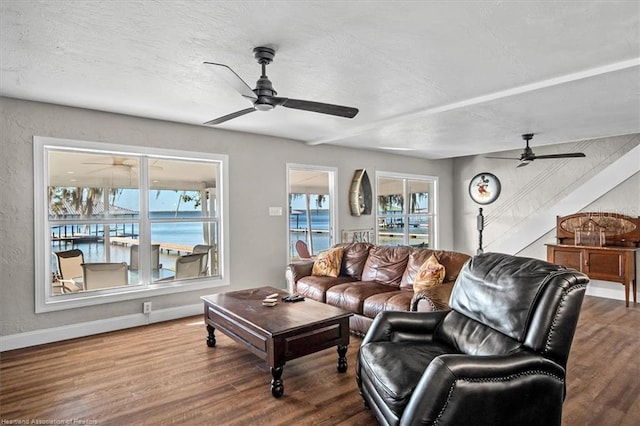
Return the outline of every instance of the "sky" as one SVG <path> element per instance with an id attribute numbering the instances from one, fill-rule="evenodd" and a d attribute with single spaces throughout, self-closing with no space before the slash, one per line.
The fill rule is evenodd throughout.
<path id="1" fill-rule="evenodd" d="M 150 207 L 151 211 L 175 211 L 177 206 L 180 192 L 169 190 L 163 190 L 157 199 L 154 193 L 150 200 Z M 116 206 L 132 210 L 139 210 L 138 203 L 138 190 L 123 189 L 114 202 Z M 300 210 L 304 211 L 306 203 L 304 197 L 298 197 L 293 200 L 291 206 L 293 210 Z M 180 202 L 180 211 L 190 211 L 199 210 L 200 208 L 195 208 L 193 202 Z M 310 207 L 313 211 L 317 208 L 315 198 L 311 198 Z M 322 206 L 322 209 L 328 209 L 328 203 L 325 201 Z"/>
<path id="2" fill-rule="evenodd" d="M 154 194 L 149 201 L 151 211 L 175 211 L 177 207 L 180 193 L 175 191 L 162 191 L 157 199 Z M 138 199 L 138 190 L 123 189 L 123 190 L 116 199 L 114 203 L 117 206 L 132 210 L 139 210 Z M 180 211 L 189 211 L 200 210 L 200 208 L 195 208 L 193 202 L 180 202 Z"/>

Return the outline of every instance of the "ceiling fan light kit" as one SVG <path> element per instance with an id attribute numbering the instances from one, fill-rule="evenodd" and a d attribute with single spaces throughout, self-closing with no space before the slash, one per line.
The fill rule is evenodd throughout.
<path id="1" fill-rule="evenodd" d="M 244 80 L 227 65 L 211 62 L 204 62 L 204 64 L 213 65 L 213 69 L 242 96 L 249 99 L 253 102 L 253 107 L 245 109 L 205 122 L 204 125 L 217 125 L 255 111 L 269 111 L 278 106 L 307 111 L 332 115 L 347 118 L 354 118 L 360 110 L 356 108 L 310 101 L 278 97 L 272 83 L 266 75 L 266 66 L 272 62 L 275 56 L 275 50 L 269 47 L 260 46 L 253 49 L 255 59 L 261 66 L 262 70 L 261 77 L 257 80 L 255 90 L 251 88 Z"/>
<path id="2" fill-rule="evenodd" d="M 490 156 L 485 156 L 485 158 L 493 159 L 497 159 L 518 160 L 519 162 L 518 167 L 522 167 L 527 165 L 537 159 L 550 159 L 573 158 L 581 158 L 587 156 L 583 153 L 564 153 L 560 154 L 540 155 L 536 155 L 529 146 L 529 142 L 533 137 L 534 133 L 522 134 L 522 139 L 526 142 L 526 146 L 523 151 L 519 158 L 498 157 Z"/>

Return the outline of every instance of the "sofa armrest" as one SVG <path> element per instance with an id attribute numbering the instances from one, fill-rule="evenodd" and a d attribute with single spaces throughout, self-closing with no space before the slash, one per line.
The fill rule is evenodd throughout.
<path id="1" fill-rule="evenodd" d="M 314 262 L 313 260 L 304 260 L 300 261 L 297 261 L 289 264 L 286 269 L 285 276 L 287 283 L 287 288 L 290 293 L 295 293 L 295 284 L 300 278 L 311 275 Z"/>
<path id="2" fill-rule="evenodd" d="M 302 261 L 299 261 L 288 264 L 288 270 L 292 271 L 291 272 L 295 283 L 302 277 L 311 275 L 312 270 L 314 262 L 313 260 L 306 260 Z"/>
<path id="3" fill-rule="evenodd" d="M 447 282 L 440 285 L 425 289 L 415 293 L 411 301 L 410 311 L 425 312 L 447 310 L 450 308 L 448 303 L 454 286 L 454 282 Z"/>

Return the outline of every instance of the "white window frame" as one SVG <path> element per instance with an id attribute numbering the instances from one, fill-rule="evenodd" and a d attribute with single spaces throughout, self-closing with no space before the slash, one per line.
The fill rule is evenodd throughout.
<path id="1" fill-rule="evenodd" d="M 376 218 L 376 230 L 375 234 L 377 243 L 380 230 L 378 226 L 380 218 L 378 207 L 378 200 L 379 190 L 378 186 L 379 178 L 386 178 L 403 180 L 403 186 L 404 204 L 403 208 L 404 212 L 405 223 L 409 223 L 407 219 L 412 215 L 409 211 L 409 197 L 406 196 L 408 192 L 408 180 L 415 180 L 430 181 L 433 186 L 433 194 L 429 194 L 433 197 L 433 212 L 427 215 L 432 219 L 433 234 L 432 235 L 433 247 L 428 247 L 431 249 L 439 249 L 439 217 L 438 208 L 439 202 L 438 198 L 439 184 L 439 180 L 437 176 L 398 173 L 394 172 L 376 171 L 375 178 L 375 193 L 374 206 Z M 409 232 L 409 227 L 405 225 L 403 238 L 405 246 L 409 244 L 408 238 Z"/>
<path id="2" fill-rule="evenodd" d="M 229 227 L 228 178 L 229 160 L 227 155 L 172 150 L 57 138 L 34 136 L 34 219 L 35 253 L 35 312 L 39 313 L 69 309 L 177 293 L 228 286 L 230 282 L 229 269 Z M 145 164 L 147 156 L 189 161 L 207 161 L 216 162 L 220 169 L 216 187 L 219 188 L 219 224 L 218 228 L 219 258 L 220 276 L 211 276 L 193 279 L 176 281 L 169 284 L 157 285 L 150 283 L 128 287 L 120 287 L 102 290 L 53 295 L 51 283 L 51 236 L 49 231 L 48 194 L 48 164 L 45 154 L 50 149 L 73 149 L 87 152 L 96 151 L 112 154 L 125 154 L 141 156 Z M 141 179 L 141 213 L 148 205 L 148 183 L 146 179 Z M 148 220 L 141 214 L 141 226 L 148 226 Z M 141 175 L 146 174 L 146 169 L 141 169 Z"/>

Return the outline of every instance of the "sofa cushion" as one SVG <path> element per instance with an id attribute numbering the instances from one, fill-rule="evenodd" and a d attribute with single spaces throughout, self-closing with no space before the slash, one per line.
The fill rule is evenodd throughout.
<path id="1" fill-rule="evenodd" d="M 444 282 L 452 282 L 456 280 L 459 272 L 464 264 L 471 256 L 463 253 L 428 249 L 414 249 L 410 255 L 400 284 L 400 288 L 405 289 L 413 289 L 413 285 L 417 272 L 427 259 L 433 254 L 445 268 L 445 275 Z"/>
<path id="2" fill-rule="evenodd" d="M 440 264 L 433 253 L 417 272 L 413 286 L 415 292 L 418 292 L 422 290 L 442 284 L 446 273 L 444 265 Z"/>
<path id="3" fill-rule="evenodd" d="M 409 311 L 414 293 L 407 290 L 396 290 L 394 291 L 381 293 L 373 295 L 364 300 L 362 313 L 369 318 L 374 318 L 379 313 L 383 311 Z"/>
<path id="4" fill-rule="evenodd" d="M 416 276 L 420 268 L 427 260 L 432 254 L 436 253 L 436 251 L 431 249 L 414 249 L 410 254 L 407 264 L 407 266 L 403 274 L 400 285 L 400 289 L 406 289 L 413 290 L 413 285 Z"/>
<path id="5" fill-rule="evenodd" d="M 354 281 L 354 278 L 343 276 L 336 277 L 316 276 L 306 276 L 301 278 L 296 282 L 295 287 L 296 293 L 314 300 L 322 302 L 326 302 L 326 291 L 332 287 L 341 284 Z"/>
<path id="6" fill-rule="evenodd" d="M 344 248 L 342 247 L 336 247 L 318 254 L 313 264 L 312 275 L 317 276 L 322 276 L 337 277 L 340 273 Z"/>
<path id="7" fill-rule="evenodd" d="M 446 251 L 438 251 L 436 256 L 441 264 L 445 267 L 446 273 L 444 281 L 446 282 L 455 281 L 458 277 L 459 273 L 462 269 L 463 265 L 472 257 L 467 254 L 458 252 Z"/>
<path id="8" fill-rule="evenodd" d="M 347 244 L 336 245 L 344 247 L 341 269 L 340 275 L 350 276 L 359 280 L 362 276 L 362 272 L 366 261 L 369 255 L 369 252 L 373 244 L 367 243 L 347 243 Z"/>
<path id="9" fill-rule="evenodd" d="M 362 281 L 373 281 L 390 286 L 399 287 L 402 278 L 405 271 L 412 248 L 407 246 L 374 246 L 369 251 L 369 255 L 365 263 L 362 275 Z"/>
<path id="10" fill-rule="evenodd" d="M 370 281 L 362 281 L 360 282 L 346 283 L 333 286 L 326 291 L 326 303 L 358 314 L 363 314 L 363 304 L 365 299 L 375 294 L 386 292 L 390 292 L 397 289 L 388 285 Z"/>

